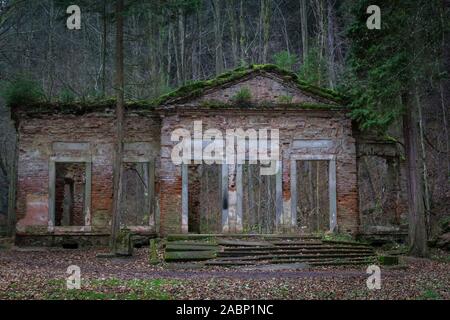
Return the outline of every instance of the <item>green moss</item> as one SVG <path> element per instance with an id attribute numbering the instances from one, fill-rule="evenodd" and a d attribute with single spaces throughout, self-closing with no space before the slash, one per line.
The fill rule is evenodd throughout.
<path id="1" fill-rule="evenodd" d="M 295 83 L 299 89 L 329 100 L 338 104 L 345 104 L 347 99 L 335 91 L 315 86 L 299 79 L 295 73 L 282 69 L 275 65 L 267 64 L 262 65 L 252 65 L 245 67 L 240 67 L 231 71 L 226 72 L 212 79 L 208 80 L 191 82 L 154 100 L 135 100 L 126 102 L 126 106 L 127 110 L 139 111 L 144 110 L 153 110 L 155 107 L 162 106 L 175 102 L 181 102 L 199 97 L 207 91 L 225 84 L 243 79 L 255 73 L 275 73 L 283 80 Z M 116 98 L 77 100 L 66 97 L 59 101 L 53 102 L 43 101 L 43 99 L 28 98 L 24 96 L 20 99 L 10 100 L 8 104 L 11 107 L 26 107 L 27 114 L 36 115 L 51 113 L 74 114 L 83 114 L 89 112 L 103 111 L 106 109 L 114 109 L 116 104 Z M 328 109 L 339 108 L 339 105 L 323 104 L 302 104 L 296 106 L 305 109 Z M 221 103 L 215 103 L 209 102 L 209 106 L 219 107 L 228 105 Z M 280 101 L 281 104 L 292 105 L 287 98 L 285 102 Z"/>
<path id="2" fill-rule="evenodd" d="M 432 289 L 428 289 L 421 293 L 421 295 L 417 298 L 420 300 L 438 300 L 442 299 L 441 295 L 434 290 Z"/>
<path id="3" fill-rule="evenodd" d="M 283 95 L 278 98 L 278 102 L 281 104 L 288 104 L 292 103 L 293 97 L 291 96 Z"/>
<path id="4" fill-rule="evenodd" d="M 240 67 L 231 71 L 226 72 L 213 79 L 203 81 L 199 81 L 188 84 L 178 89 L 160 97 L 152 102 L 153 105 L 163 105 L 169 103 L 174 100 L 184 100 L 199 97 L 205 90 L 220 86 L 226 83 L 239 80 L 255 72 L 270 72 L 278 74 L 284 81 L 294 81 L 299 89 L 330 100 L 337 103 L 342 103 L 346 101 L 345 97 L 332 90 L 318 87 L 301 80 L 298 77 L 295 73 L 282 69 L 276 65 L 268 64 L 264 64 L 260 65 L 251 65 L 247 67 Z"/>
<path id="5" fill-rule="evenodd" d="M 392 265 L 397 265 L 399 262 L 398 256 L 382 256 L 384 255 L 378 257 L 379 264 L 389 266 Z"/>
<path id="6" fill-rule="evenodd" d="M 177 284 L 176 281 L 168 279 L 157 279 L 143 280 L 139 279 L 125 280 L 114 278 L 100 280 L 82 280 L 80 290 L 70 290 L 66 289 L 64 280 L 48 280 L 46 287 L 47 291 L 44 296 L 44 299 L 57 300 L 120 300 L 135 300 L 139 299 L 146 300 L 169 300 L 171 296 L 167 289 Z"/>
<path id="7" fill-rule="evenodd" d="M 71 114 L 78 115 L 93 112 L 103 112 L 108 109 L 114 110 L 116 106 L 116 98 L 106 98 L 101 100 L 91 100 L 67 102 L 43 102 L 45 101 L 31 103 L 20 105 L 13 105 L 12 108 L 21 107 L 26 107 L 25 110 L 28 115 L 39 115 L 56 113 L 63 114 Z M 134 100 L 125 102 L 125 108 L 131 111 L 150 110 L 155 109 L 151 102 L 144 100 Z"/>
<path id="8" fill-rule="evenodd" d="M 150 239 L 150 247 L 149 252 L 150 250 L 149 259 L 150 264 L 154 265 L 160 263 L 157 250 L 157 244 L 155 239 Z"/>

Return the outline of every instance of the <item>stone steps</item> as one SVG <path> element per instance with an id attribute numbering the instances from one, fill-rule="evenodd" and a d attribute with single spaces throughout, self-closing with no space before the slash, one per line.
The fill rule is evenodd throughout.
<path id="1" fill-rule="evenodd" d="M 169 262 L 204 261 L 205 265 L 228 266 L 271 264 L 306 262 L 311 265 L 330 265 L 363 264 L 376 256 L 372 247 L 356 242 L 332 241 L 324 241 L 317 236 L 299 235 L 239 235 L 214 235 L 189 235 L 173 235 L 167 239 L 165 254 L 165 260 Z"/>
<path id="2" fill-rule="evenodd" d="M 245 247 L 225 247 L 223 251 L 232 252 L 238 252 L 250 250 L 254 252 L 259 251 L 283 250 L 310 250 L 331 249 L 354 250 L 358 251 L 359 250 L 369 250 L 373 251 L 373 248 L 368 246 L 360 247 L 349 246 L 339 245 L 331 246 L 333 245 L 316 245 L 312 246 L 302 245 L 295 245 L 291 246 L 271 246 L 251 247 L 253 248 Z"/>
<path id="3" fill-rule="evenodd" d="M 287 256 L 293 255 L 314 254 L 338 254 L 342 255 L 351 254 L 357 254 L 361 255 L 366 254 L 373 255 L 373 251 L 367 250 L 363 251 L 347 250 L 336 250 L 331 249 L 327 250 L 304 250 L 282 251 L 275 250 L 269 251 L 262 251 L 264 252 L 258 251 L 254 252 L 250 251 L 234 252 L 218 252 L 217 257 L 225 257 L 258 256 L 284 255 Z"/>
<path id="4" fill-rule="evenodd" d="M 225 238 L 236 239 L 261 239 L 270 240 L 268 239 L 276 240 L 280 239 L 285 240 L 296 240 L 294 239 L 303 240 L 319 240 L 322 238 L 319 236 L 306 234 L 302 235 L 283 234 L 277 235 L 279 234 L 168 234 L 166 238 L 168 242 L 169 241 L 181 241 L 196 240 L 219 239 Z"/>
<path id="5" fill-rule="evenodd" d="M 221 259 L 228 260 L 250 260 L 254 261 L 259 260 L 272 260 L 283 259 L 288 260 L 297 259 L 320 258 L 334 258 L 339 259 L 365 257 L 370 257 L 375 254 L 371 253 L 320 253 L 298 254 L 280 254 L 258 255 L 236 256 L 228 256 L 224 257 L 222 256 L 218 256 L 218 259 L 223 258 Z"/>
<path id="6" fill-rule="evenodd" d="M 359 265 L 368 264 L 373 263 L 374 257 L 358 257 L 360 258 L 342 259 L 326 259 L 322 258 L 288 259 L 275 259 L 268 261 L 237 260 L 220 260 L 218 259 L 206 261 L 204 265 L 213 266 L 249 266 L 265 264 L 284 264 L 305 263 L 311 266 L 318 266 Z"/>

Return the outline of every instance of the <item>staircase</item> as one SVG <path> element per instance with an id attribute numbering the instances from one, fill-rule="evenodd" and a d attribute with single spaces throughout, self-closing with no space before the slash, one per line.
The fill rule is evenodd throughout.
<path id="1" fill-rule="evenodd" d="M 165 250 L 165 258 L 167 262 L 201 261 L 208 266 L 241 266 L 271 264 L 306 263 L 312 266 L 368 264 L 374 260 L 375 253 L 372 247 L 356 242 L 324 240 L 318 236 L 308 235 L 181 235 L 172 235 L 167 238 Z"/>

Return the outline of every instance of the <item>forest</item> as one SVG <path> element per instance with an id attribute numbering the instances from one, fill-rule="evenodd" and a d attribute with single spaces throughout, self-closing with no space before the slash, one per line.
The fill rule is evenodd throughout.
<path id="1" fill-rule="evenodd" d="M 64 102 L 85 101 L 98 101 L 117 95 L 117 56 L 123 51 L 123 100 L 152 100 L 181 86 L 210 78 L 237 67 L 255 64 L 273 64 L 293 72 L 309 83 L 335 90 L 348 97 L 352 117 L 361 130 L 375 132 L 396 141 L 403 146 L 408 164 L 410 188 L 410 213 L 419 229 L 423 229 L 422 240 L 432 237 L 437 222 L 448 214 L 450 195 L 449 185 L 450 171 L 448 116 L 449 111 L 450 23 L 449 14 L 450 2 L 445 0 L 424 1 L 310 0 L 179 0 L 123 1 L 120 13 L 112 0 L 76 1 L 81 10 L 81 30 L 70 30 L 66 27 L 67 7 L 74 3 L 64 0 L 0 0 L 0 78 L 3 101 L 1 106 L 0 177 L 0 216 L 5 224 L 8 207 L 8 190 L 13 170 L 16 137 L 7 106 L 32 101 Z M 369 4 L 381 7 L 381 28 L 370 30 L 366 24 Z M 117 47 L 118 31 L 123 39 L 123 47 Z M 118 28 L 118 16 L 123 20 L 123 29 Z"/>
<path id="2" fill-rule="evenodd" d="M 450 0 L 0 0 L 0 299 L 201 299 L 278 299 L 449 299 L 450 199 Z M 170 160 L 170 129 L 188 128 L 195 116 L 203 116 L 205 127 L 224 126 L 265 128 L 268 123 L 280 127 L 282 159 L 276 162 L 277 174 L 261 178 L 259 165 L 226 166 L 175 165 Z M 168 100 L 196 89 L 219 100 L 190 101 L 196 110 Z M 381 241 L 359 237 L 368 220 L 376 230 L 395 238 Z M 272 105 L 260 98 L 259 105 L 250 104 L 254 90 L 278 91 Z M 233 103 L 221 104 L 223 96 Z M 104 108 L 84 109 L 87 105 Z"/>

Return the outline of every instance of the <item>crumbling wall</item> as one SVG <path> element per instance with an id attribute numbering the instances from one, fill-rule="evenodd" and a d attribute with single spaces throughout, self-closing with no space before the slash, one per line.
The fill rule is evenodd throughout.
<path id="1" fill-rule="evenodd" d="M 405 167 L 399 147 L 395 142 L 358 134 L 357 142 L 358 152 L 358 167 L 359 203 L 361 219 L 361 233 L 399 233 L 406 230 L 407 224 L 407 201 Z"/>
<path id="2" fill-rule="evenodd" d="M 181 232 L 182 218 L 182 187 L 181 166 L 173 164 L 171 157 L 172 148 L 178 143 L 171 140 L 171 135 L 174 129 L 183 128 L 193 132 L 193 122 L 199 120 L 203 122 L 203 130 L 214 128 L 219 130 L 224 134 L 229 129 L 279 129 L 282 160 L 282 173 L 283 211 L 290 210 L 291 191 L 290 186 L 290 162 L 292 154 L 317 155 L 336 155 L 337 209 L 337 217 L 339 229 L 343 232 L 357 233 L 359 224 L 357 177 L 355 141 L 352 135 L 352 124 L 345 111 L 286 110 L 274 112 L 270 110 L 260 110 L 230 109 L 225 112 L 213 108 L 206 110 L 202 110 L 191 107 L 177 109 L 177 113 L 168 113 L 164 115 L 162 125 L 161 150 L 161 197 L 160 201 L 161 219 L 161 230 L 163 234 Z M 304 147 L 295 141 L 318 141 L 315 147 L 309 148 Z M 328 142 L 322 144 L 324 140 Z"/>
<path id="3" fill-rule="evenodd" d="M 18 175 L 16 214 L 18 222 L 16 228 L 19 235 L 69 233 L 75 229 L 52 230 L 52 223 L 49 219 L 49 164 L 51 159 L 56 156 L 61 159 L 88 155 L 92 163 L 91 175 L 92 179 L 91 188 L 91 205 L 89 209 L 90 215 L 89 228 L 79 229 L 85 232 L 107 234 L 110 230 L 111 210 L 112 212 L 114 139 L 116 133 L 114 113 L 106 111 L 99 113 L 89 113 L 78 115 L 74 115 L 59 113 L 42 115 L 41 117 L 28 117 L 25 111 L 18 108 L 16 118 L 21 120 L 16 123 L 19 134 Z M 139 114 L 129 113 L 126 118 L 124 130 L 125 134 L 125 144 L 142 143 L 149 144 L 154 152 L 153 156 L 158 159 L 159 142 L 160 138 L 159 129 L 159 118 L 149 113 L 143 113 Z M 126 151 L 124 156 L 141 156 L 138 145 L 135 149 Z M 65 149 L 58 148 L 61 144 L 66 145 Z"/>

